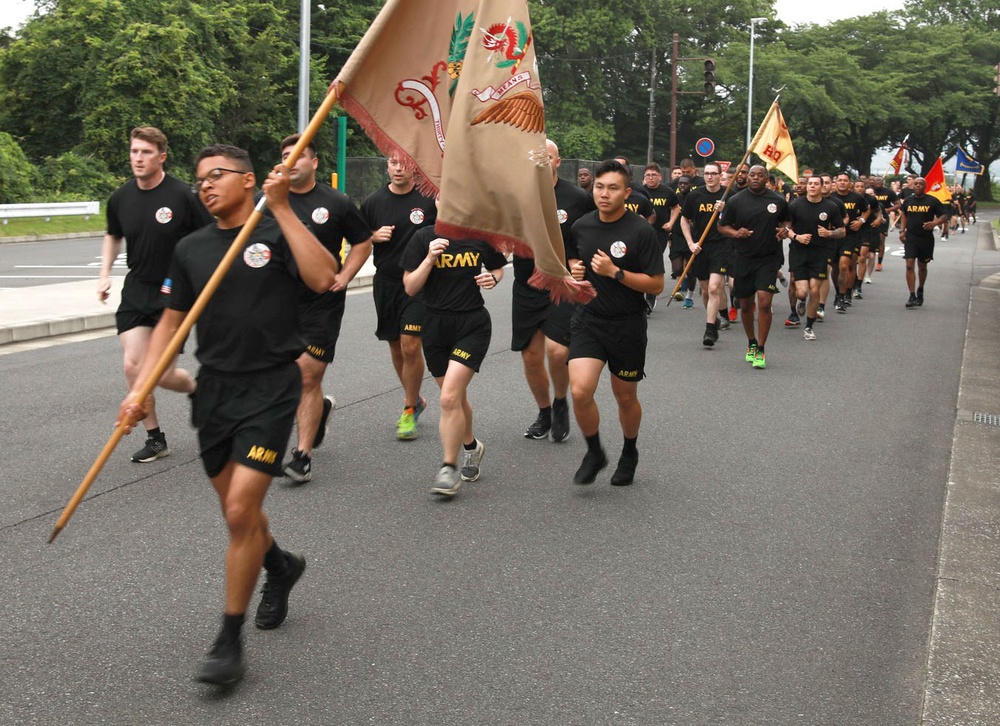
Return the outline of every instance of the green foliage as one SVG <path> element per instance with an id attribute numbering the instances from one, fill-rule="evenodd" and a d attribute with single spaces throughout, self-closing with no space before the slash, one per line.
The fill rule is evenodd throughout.
<path id="1" fill-rule="evenodd" d="M 33 193 L 36 173 L 34 168 L 21 148 L 9 133 L 0 131 L 0 203 L 15 203 L 29 201 Z"/>
<path id="2" fill-rule="evenodd" d="M 112 191 L 123 183 L 124 179 L 109 172 L 99 160 L 92 156 L 83 155 L 73 152 L 65 152 L 57 157 L 44 159 L 40 169 L 41 181 L 38 185 L 37 199 L 52 202 L 106 200 Z"/>

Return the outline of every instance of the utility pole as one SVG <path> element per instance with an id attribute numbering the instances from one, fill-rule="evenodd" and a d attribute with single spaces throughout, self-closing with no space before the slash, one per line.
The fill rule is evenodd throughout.
<path id="1" fill-rule="evenodd" d="M 298 128 L 299 133 L 304 131 L 310 120 L 309 105 L 310 70 L 311 9 L 311 0 L 301 0 L 300 38 Z"/>
<path id="2" fill-rule="evenodd" d="M 679 34 L 674 32 L 672 36 L 672 59 L 671 63 L 672 75 L 671 105 L 670 124 L 670 164 L 671 170 L 676 164 L 676 150 L 677 138 L 676 133 L 677 115 L 678 77 L 677 70 L 679 38 Z"/>
<path id="3" fill-rule="evenodd" d="M 647 164 L 653 163 L 654 145 L 655 111 L 655 89 L 657 65 L 657 52 L 655 48 L 651 52 L 651 63 L 649 93 L 649 120 L 648 133 L 647 156 Z"/>

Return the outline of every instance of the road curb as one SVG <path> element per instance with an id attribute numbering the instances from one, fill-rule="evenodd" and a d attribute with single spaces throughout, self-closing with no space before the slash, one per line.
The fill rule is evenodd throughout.
<path id="1" fill-rule="evenodd" d="M 90 232 L 66 233 L 46 235 L 31 235 L 15 237 L 0 237 L 0 244 L 48 241 L 56 241 L 70 239 L 79 239 L 99 237 L 103 236 L 104 231 L 94 231 Z"/>

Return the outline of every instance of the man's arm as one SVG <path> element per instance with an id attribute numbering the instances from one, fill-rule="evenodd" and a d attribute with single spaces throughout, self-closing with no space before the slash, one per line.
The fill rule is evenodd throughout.
<path id="1" fill-rule="evenodd" d="M 449 245 L 449 240 L 442 238 L 436 238 L 430 242 L 427 255 L 414 270 L 404 270 L 403 275 L 404 288 L 407 294 L 412 297 L 417 295 L 424 287 L 429 277 L 435 261 Z"/>
<path id="2" fill-rule="evenodd" d="M 97 294 L 99 299 L 103 304 L 109 297 L 111 284 L 110 275 L 114 262 L 120 254 L 123 238 L 109 234 L 105 234 L 103 239 L 102 248 L 102 252 Z"/>
<path id="3" fill-rule="evenodd" d="M 325 248 L 299 219 L 288 204 L 289 168 L 278 164 L 269 174 L 262 187 L 262 191 L 267 198 L 268 207 L 280 227 L 293 255 L 302 281 L 315 292 L 320 293 L 327 291 L 332 287 L 336 279 L 337 263 L 332 254 Z"/>
<path id="4" fill-rule="evenodd" d="M 599 249 L 591 260 L 591 268 L 596 274 L 612 278 L 620 271 L 624 273 L 620 283 L 631 289 L 647 294 L 659 295 L 664 289 L 664 273 L 652 275 L 624 270 L 618 267 L 608 255 Z"/>
<path id="5" fill-rule="evenodd" d="M 375 237 L 373 234 L 368 240 L 352 245 L 347 257 L 340 271 L 336 274 L 335 281 L 329 290 L 336 292 L 346 289 L 368 259 L 371 253 Z"/>

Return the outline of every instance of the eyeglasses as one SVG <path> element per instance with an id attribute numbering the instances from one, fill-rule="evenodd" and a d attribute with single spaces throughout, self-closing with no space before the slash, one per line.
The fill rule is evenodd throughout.
<path id="1" fill-rule="evenodd" d="M 250 172 L 218 167 L 209 171 L 207 175 L 201 178 L 196 178 L 191 186 L 192 191 L 197 194 L 200 190 L 204 183 L 208 182 L 214 185 L 221 179 L 224 173 L 228 173 L 245 174 Z"/>
<path id="2" fill-rule="evenodd" d="M 702 174 L 705 176 L 715 176 L 720 174 L 720 172 L 708 172 L 706 171 Z"/>

